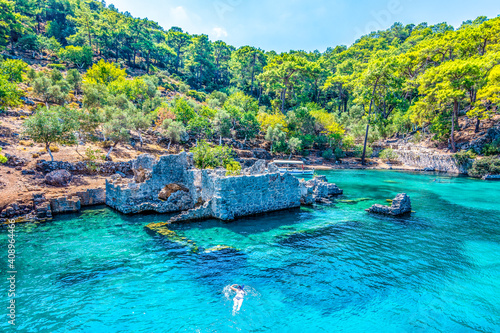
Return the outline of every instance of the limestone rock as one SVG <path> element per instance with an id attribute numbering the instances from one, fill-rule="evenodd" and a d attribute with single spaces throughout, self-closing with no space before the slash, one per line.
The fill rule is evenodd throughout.
<path id="1" fill-rule="evenodd" d="M 273 163 L 269 163 L 267 169 L 269 173 L 278 173 L 279 171 L 278 167 Z"/>
<path id="2" fill-rule="evenodd" d="M 328 199 L 334 196 L 343 194 L 343 190 L 342 190 L 335 184 L 328 182 L 326 176 L 316 176 L 311 180 L 303 182 L 303 186 L 311 191 L 312 191 L 312 202 L 328 202 Z M 302 192 L 302 200 L 306 203 L 304 204 L 311 202 L 310 194 L 303 191 Z"/>
<path id="3" fill-rule="evenodd" d="M 166 186 L 162 189 L 158 195 L 158 198 L 165 201 L 169 199 L 171 195 L 179 191 L 182 191 L 188 193 L 189 189 L 182 185 L 174 183 L 173 183 Z"/>
<path id="4" fill-rule="evenodd" d="M 254 165 L 242 171 L 244 172 L 241 172 L 245 175 L 255 175 L 262 174 L 266 173 L 266 162 L 263 160 L 257 160 Z"/>
<path id="5" fill-rule="evenodd" d="M 61 170 L 63 169 L 59 170 L 53 171 L 46 175 L 45 180 L 47 184 L 54 186 L 60 187 L 64 187 L 68 185 L 71 182 L 72 176 L 67 170 Z"/>
<path id="6" fill-rule="evenodd" d="M 411 201 L 409 196 L 405 193 L 401 193 L 394 198 L 390 207 L 378 204 L 373 205 L 373 206 L 366 210 L 367 212 L 379 214 L 397 216 L 406 214 L 411 212 Z"/>

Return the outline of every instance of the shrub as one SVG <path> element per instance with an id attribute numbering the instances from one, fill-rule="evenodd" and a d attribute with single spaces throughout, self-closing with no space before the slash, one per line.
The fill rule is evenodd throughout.
<path id="1" fill-rule="evenodd" d="M 69 45 L 59 51 L 59 57 L 65 61 L 69 62 L 80 68 L 88 67 L 92 64 L 93 56 L 92 49 L 88 46 L 84 46 L 82 47 Z"/>
<path id="2" fill-rule="evenodd" d="M 200 169 L 211 169 L 216 168 L 222 166 L 227 168 L 228 165 L 234 162 L 233 156 L 233 152 L 231 148 L 226 146 L 219 146 L 211 147 L 210 144 L 203 140 L 198 143 L 197 147 L 193 148 L 191 151 L 193 155 L 194 162 L 196 167 Z M 230 166 L 230 168 L 234 168 L 234 166 Z"/>
<path id="3" fill-rule="evenodd" d="M 389 148 L 387 149 L 385 149 L 380 152 L 379 157 L 380 159 L 390 161 L 394 161 L 398 159 L 398 155 L 397 154 L 393 149 Z"/>
<path id="4" fill-rule="evenodd" d="M 190 90 L 185 94 L 189 97 L 193 98 L 198 101 L 201 102 L 205 101 L 206 95 L 205 93 L 196 91 L 197 90 Z"/>
<path id="5" fill-rule="evenodd" d="M 329 160 L 333 158 L 334 156 L 334 154 L 332 150 L 330 149 L 328 150 L 327 150 L 322 153 L 322 157 L 325 159 Z"/>
<path id="6" fill-rule="evenodd" d="M 63 70 L 65 70 L 66 66 L 64 64 L 50 63 L 52 64 L 48 64 L 47 67 L 54 69 Z"/>
<path id="7" fill-rule="evenodd" d="M 500 139 L 498 139 L 489 144 L 484 145 L 481 152 L 482 152 L 483 155 L 487 156 L 496 155 L 500 154 Z"/>
<path id="8" fill-rule="evenodd" d="M 88 146 L 85 152 L 85 158 L 87 162 L 86 165 L 88 169 L 94 172 L 99 171 L 99 167 L 98 166 L 95 162 L 97 161 L 95 160 L 104 160 L 106 159 L 106 155 L 102 153 L 103 152 L 99 149 L 93 150 L 89 147 Z"/>
<path id="9" fill-rule="evenodd" d="M 356 145 L 354 148 L 354 156 L 360 158 L 362 157 L 363 149 L 363 145 Z M 373 153 L 373 149 L 372 147 L 367 145 L 365 157 L 369 158 Z"/>
<path id="10" fill-rule="evenodd" d="M 341 148 L 337 147 L 334 152 L 334 155 L 337 160 L 341 160 L 340 159 L 345 157 L 345 153 L 344 152 Z"/>
<path id="11" fill-rule="evenodd" d="M 32 142 L 28 140 L 20 140 L 19 143 L 19 145 L 23 146 L 27 146 L 32 147 L 34 145 L 33 142 Z"/>
<path id="12" fill-rule="evenodd" d="M 241 174 L 241 165 L 239 162 L 235 161 L 231 161 L 225 165 L 226 172 L 226 176 L 236 176 Z"/>
<path id="13" fill-rule="evenodd" d="M 500 174 L 500 159 L 495 157 L 488 157 L 484 158 L 475 160 L 468 172 L 470 176 L 479 178 L 483 176 L 491 174 L 496 175 Z"/>
<path id="14" fill-rule="evenodd" d="M 0 154 L 0 164 L 6 163 L 8 159 L 2 154 Z M 2 148 L 0 148 L 0 153 L 2 150 Z"/>
<path id="15" fill-rule="evenodd" d="M 469 168 L 473 161 L 477 156 L 472 150 L 467 150 L 469 151 L 462 151 L 455 154 L 454 153 L 454 157 L 458 166 L 464 167 L 469 166 Z"/>

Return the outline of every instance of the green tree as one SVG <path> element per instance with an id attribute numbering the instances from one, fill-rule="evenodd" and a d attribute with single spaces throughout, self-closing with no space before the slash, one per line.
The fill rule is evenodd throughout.
<path id="1" fill-rule="evenodd" d="M 222 143 L 222 139 L 223 137 L 227 137 L 230 135 L 230 131 L 232 126 L 231 117 L 229 113 L 224 110 L 218 110 L 216 114 L 213 122 L 213 126 L 216 133 L 218 134 L 219 138 L 219 144 L 221 147 Z"/>
<path id="2" fill-rule="evenodd" d="M 69 45 L 59 51 L 59 56 L 62 60 L 70 63 L 74 65 L 79 68 L 85 68 L 91 65 L 93 60 L 92 49 L 88 46 L 84 46 L 82 47 Z"/>
<path id="3" fill-rule="evenodd" d="M 163 122 L 162 127 L 164 131 L 164 135 L 168 140 L 169 138 L 169 143 L 167 149 L 168 150 L 170 150 L 170 147 L 172 142 L 176 143 L 180 142 L 182 138 L 186 135 L 186 130 L 184 126 L 181 122 L 175 121 L 171 119 L 167 119 Z"/>
<path id="4" fill-rule="evenodd" d="M 68 110 L 62 107 L 58 107 L 50 110 L 46 108 L 39 109 L 34 115 L 26 119 L 24 123 L 24 133 L 28 136 L 35 142 L 44 144 L 46 150 L 49 154 L 53 162 L 54 160 L 52 153 L 50 149 L 50 145 L 56 143 L 65 143 L 74 141 L 74 131 L 76 126 L 72 117 L 67 116 Z"/>
<path id="5" fill-rule="evenodd" d="M 310 68 L 310 62 L 304 58 L 291 54 L 284 53 L 271 59 L 268 64 L 264 68 L 264 72 L 259 75 L 259 79 L 265 83 L 268 90 L 280 95 L 281 103 L 281 111 L 285 114 L 285 105 L 287 94 L 291 92 L 302 76 L 308 75 L 308 72 Z"/>

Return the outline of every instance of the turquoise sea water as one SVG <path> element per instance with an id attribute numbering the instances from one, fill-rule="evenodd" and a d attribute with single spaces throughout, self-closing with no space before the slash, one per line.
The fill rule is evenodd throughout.
<path id="1" fill-rule="evenodd" d="M 270 214 L 229 223 L 209 221 L 177 225 L 170 228 L 178 235 L 173 239 L 147 231 L 144 227 L 147 223 L 166 221 L 167 215 L 123 216 L 107 208 L 87 210 L 80 214 L 63 216 L 49 223 L 18 225 L 16 229 L 17 250 L 16 331 L 24 332 L 374 332 L 500 332 L 500 184 L 463 178 L 382 171 L 334 171 L 323 173 L 346 193 L 331 205 Z M 389 204 L 385 201 L 401 192 L 410 194 L 415 212 L 411 217 L 395 218 L 369 215 L 363 210 L 375 203 Z M 1 309 L 7 307 L 7 232 L 0 231 Z M 225 293 L 228 284 L 244 283 L 250 292 L 238 314 L 232 314 L 232 295 Z M 7 310 L 3 310 L 0 329 L 8 332 Z M 211 252 L 207 250 L 218 245 L 233 247 Z"/>

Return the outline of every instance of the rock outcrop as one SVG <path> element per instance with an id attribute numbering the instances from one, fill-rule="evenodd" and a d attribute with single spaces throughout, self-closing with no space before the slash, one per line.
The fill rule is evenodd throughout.
<path id="1" fill-rule="evenodd" d="M 466 174 L 467 172 L 466 168 L 459 165 L 452 154 L 442 154 L 433 149 L 421 148 L 408 145 L 409 146 L 400 146 L 393 151 L 398 155 L 398 161 L 407 166 L 414 167 L 417 169 L 427 171 L 434 171 L 461 174 Z"/>
<path id="2" fill-rule="evenodd" d="M 67 170 L 61 169 L 62 170 L 57 170 L 53 171 L 46 175 L 45 180 L 46 183 L 53 186 L 60 187 L 64 187 L 68 185 L 71 182 L 72 176 Z"/>
<path id="3" fill-rule="evenodd" d="M 378 204 L 374 205 L 365 211 L 371 213 L 387 215 L 397 216 L 406 214 L 411 213 L 411 201 L 409 196 L 405 193 L 401 193 L 394 198 L 390 207 Z"/>

